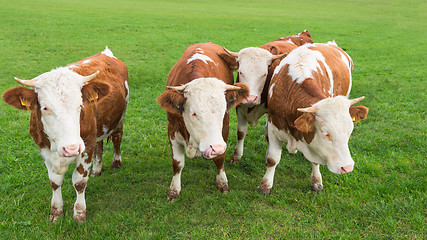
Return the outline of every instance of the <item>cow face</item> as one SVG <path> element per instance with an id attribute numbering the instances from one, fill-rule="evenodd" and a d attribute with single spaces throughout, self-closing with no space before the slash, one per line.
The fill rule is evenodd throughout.
<path id="1" fill-rule="evenodd" d="M 85 83 L 93 79 L 98 73 L 98 72 L 90 76 L 84 77 L 66 68 L 59 68 L 43 74 L 29 81 L 15 79 L 19 82 L 25 85 L 33 87 L 33 89 L 21 87 L 10 89 L 3 94 L 3 100 L 7 103 L 19 109 L 31 109 L 31 111 L 38 111 L 40 116 L 40 120 L 43 126 L 43 130 L 50 142 L 51 150 L 56 152 L 61 156 L 68 157 L 75 156 L 81 153 L 85 150 L 85 145 L 80 135 L 80 118 L 81 108 L 84 107 L 83 100 L 86 102 L 101 98 L 109 93 L 109 86 L 102 83 L 94 83 L 89 84 L 82 89 Z"/>
<path id="2" fill-rule="evenodd" d="M 309 160 L 316 160 L 320 164 L 326 164 L 331 172 L 338 174 L 347 173 L 353 171 L 354 162 L 350 154 L 348 146 L 348 142 L 353 129 L 353 123 L 365 118 L 368 112 L 367 108 L 362 106 L 354 107 L 349 107 L 355 103 L 361 101 L 364 97 L 353 100 L 349 100 L 343 96 L 336 96 L 338 97 L 324 99 L 308 108 L 298 109 L 298 111 L 305 112 L 295 122 L 295 127 L 299 130 L 305 132 L 314 132 L 314 137 L 307 147 L 306 151 L 302 151 Z"/>
<path id="3" fill-rule="evenodd" d="M 229 55 L 235 57 L 238 63 L 238 78 L 239 82 L 246 84 L 250 88 L 250 92 L 249 97 L 244 100 L 241 104 L 246 104 L 251 106 L 260 104 L 261 100 L 261 96 L 266 80 L 268 73 L 268 69 L 272 62 L 273 61 L 287 54 L 275 55 L 271 54 L 270 52 L 264 49 L 256 47 L 250 47 L 241 50 L 237 53 L 228 52 Z"/>
<path id="4" fill-rule="evenodd" d="M 198 78 L 182 86 L 176 87 L 170 87 L 156 99 L 162 107 L 168 112 L 172 114 L 178 114 L 182 116 L 185 126 L 191 137 L 197 146 L 198 150 L 203 153 L 204 157 L 209 159 L 215 157 L 224 153 L 226 148 L 226 144 L 223 138 L 223 122 L 224 116 L 227 110 L 243 101 L 248 95 L 249 90 L 246 85 L 239 83 L 232 85 L 228 85 L 221 81 L 215 78 Z"/>

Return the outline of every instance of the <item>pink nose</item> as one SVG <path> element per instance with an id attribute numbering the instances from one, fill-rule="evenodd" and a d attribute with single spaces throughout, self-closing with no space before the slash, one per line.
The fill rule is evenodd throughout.
<path id="1" fill-rule="evenodd" d="M 226 149 L 226 146 L 224 145 L 213 145 L 215 146 L 209 145 L 211 146 L 204 151 L 204 156 L 209 159 L 213 158 L 224 153 Z"/>
<path id="2" fill-rule="evenodd" d="M 340 173 L 343 174 L 348 173 L 353 171 L 353 165 L 347 165 L 349 166 L 341 167 L 340 169 Z"/>
<path id="3" fill-rule="evenodd" d="M 74 156 L 79 154 L 81 149 L 81 145 L 68 145 L 70 146 L 63 147 L 62 150 L 62 154 L 67 157 Z"/>
<path id="4" fill-rule="evenodd" d="M 244 100 L 243 101 L 242 103 L 245 104 L 259 104 L 259 100 L 258 96 L 251 95 L 249 96 Z"/>

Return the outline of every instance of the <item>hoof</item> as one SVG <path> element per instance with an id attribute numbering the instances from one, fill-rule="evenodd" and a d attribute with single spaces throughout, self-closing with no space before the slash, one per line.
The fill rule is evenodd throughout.
<path id="1" fill-rule="evenodd" d="M 49 215 L 49 219 L 50 221 L 55 223 L 56 222 L 63 216 L 61 215 L 57 216 L 53 215 Z"/>
<path id="2" fill-rule="evenodd" d="M 316 184 L 311 186 L 311 190 L 315 193 L 318 193 L 323 191 L 323 185 L 321 184 Z"/>
<path id="3" fill-rule="evenodd" d="M 271 189 L 264 189 L 263 187 L 259 186 L 257 188 L 259 193 L 263 195 L 269 195 L 271 191 Z"/>
<path id="4" fill-rule="evenodd" d="M 173 202 L 178 196 L 179 198 L 179 192 L 175 190 L 169 190 L 167 198 L 168 203 L 169 202 Z"/>
<path id="5" fill-rule="evenodd" d="M 240 161 L 240 159 L 235 156 L 233 156 L 230 162 L 232 164 L 234 164 Z"/>
<path id="6" fill-rule="evenodd" d="M 218 183 L 217 186 L 216 186 L 219 191 L 223 193 L 228 193 L 230 189 L 229 188 L 228 184 L 227 183 L 225 184 L 220 185 Z"/>
<path id="7" fill-rule="evenodd" d="M 91 175 L 93 176 L 91 177 L 96 177 L 100 176 L 102 172 L 100 171 L 92 171 Z"/>
<path id="8" fill-rule="evenodd" d="M 84 223 L 86 219 L 86 211 L 83 212 L 79 213 L 77 213 L 77 214 L 73 216 L 74 220 L 79 223 Z"/>
<path id="9" fill-rule="evenodd" d="M 121 164 L 119 165 L 113 164 L 112 167 L 113 170 L 116 170 L 121 168 Z"/>

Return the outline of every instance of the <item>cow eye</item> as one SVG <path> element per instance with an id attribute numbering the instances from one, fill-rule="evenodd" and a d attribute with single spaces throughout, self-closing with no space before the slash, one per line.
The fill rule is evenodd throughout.
<path id="1" fill-rule="evenodd" d="M 324 131 L 322 132 L 324 137 L 329 140 L 330 140 L 330 137 L 328 132 Z"/>
<path id="2" fill-rule="evenodd" d="M 49 109 L 45 106 L 43 106 L 42 109 L 43 112 L 47 114 L 51 113 L 50 112 Z"/>
<path id="3" fill-rule="evenodd" d="M 196 118 L 197 118 L 197 114 L 196 113 L 192 113 L 192 116 Z"/>

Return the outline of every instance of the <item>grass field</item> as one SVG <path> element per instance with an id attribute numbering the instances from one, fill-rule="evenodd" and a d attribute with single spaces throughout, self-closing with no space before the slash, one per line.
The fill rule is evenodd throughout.
<path id="1" fill-rule="evenodd" d="M 423 1 L 312 1 L 152 1 L 130 0 L 56 1 L 0 0 L 0 93 L 19 84 L 12 77 L 29 79 L 58 66 L 63 66 L 99 52 L 107 46 L 128 65 L 131 97 L 126 117 L 122 149 L 123 167 L 119 170 L 111 170 L 112 144 L 104 146 L 104 171 L 100 177 L 89 179 L 86 195 L 88 218 L 84 224 L 75 223 L 72 216 L 75 193 L 71 180 L 72 166 L 67 172 L 62 189 L 65 214 L 56 224 L 49 221 L 51 190 L 45 165 L 29 133 L 29 114 L 0 102 L 0 239 L 377 239 L 427 239 L 427 197 L 426 54 L 427 4 Z M 317 195 L 310 191 L 311 164 L 300 154 L 291 155 L 284 151 L 275 175 L 275 184 L 269 197 L 260 195 L 256 189 L 265 171 L 264 117 L 257 127 L 250 128 L 243 159 L 238 164 L 225 166 L 231 192 L 222 195 L 215 187 L 216 168 L 212 161 L 201 159 L 187 160 L 183 171 L 181 196 L 172 203 L 167 203 L 166 197 L 172 175 L 171 152 L 166 135 L 167 122 L 165 113 L 154 100 L 164 89 L 168 72 L 188 45 L 198 42 L 214 42 L 233 51 L 252 46 L 258 46 L 280 37 L 300 32 L 308 29 L 316 43 L 334 39 L 353 58 L 354 66 L 352 97 L 366 96 L 362 104 L 370 108 L 368 119 L 357 124 L 348 145 L 356 163 L 354 172 L 344 175 L 335 175 L 321 166 L 325 191 Z M 236 116 L 233 109 L 231 116 L 230 135 L 226 157 L 230 160 L 236 141 Z"/>

